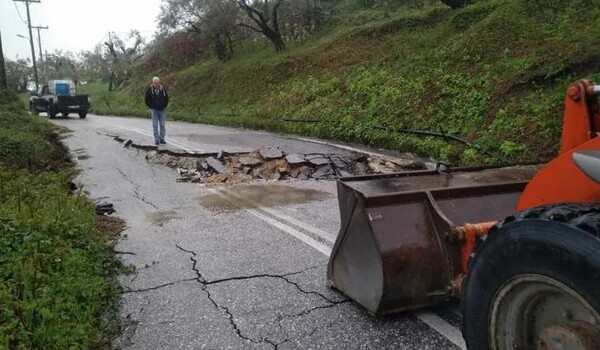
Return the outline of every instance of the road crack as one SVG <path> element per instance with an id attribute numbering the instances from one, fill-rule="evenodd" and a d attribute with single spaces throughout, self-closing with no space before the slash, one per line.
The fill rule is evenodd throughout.
<path id="1" fill-rule="evenodd" d="M 136 183 L 132 180 L 119 168 L 116 168 L 117 171 L 125 181 L 129 182 L 133 187 L 133 197 L 152 207 L 157 210 L 159 210 L 158 206 L 148 200 L 142 195 L 140 193 L 140 188 L 137 183 Z"/>
<path id="2" fill-rule="evenodd" d="M 190 278 L 182 280 L 173 282 L 171 282 L 167 283 L 156 286 L 146 288 L 136 289 L 128 289 L 121 292 L 121 294 L 139 293 L 146 292 L 174 285 L 185 282 L 194 281 L 197 279 L 195 278 Z"/>
<path id="3" fill-rule="evenodd" d="M 192 262 L 192 268 L 198 276 L 194 279 L 201 284 L 201 289 L 207 296 L 208 300 L 212 303 L 216 310 L 221 311 L 227 318 L 237 336 L 242 339 L 257 344 L 264 343 L 269 345 L 275 349 L 279 349 L 279 346 L 291 340 L 287 338 L 280 342 L 275 342 L 268 338 L 261 335 L 261 339 L 257 340 L 242 333 L 241 329 L 235 321 L 235 317 L 231 311 L 227 306 L 219 304 L 213 297 L 209 290 L 210 286 L 221 284 L 226 282 L 268 278 L 277 279 L 281 280 L 293 286 L 300 292 L 304 294 L 315 296 L 328 304 L 307 309 L 295 314 L 278 316 L 276 320 L 280 329 L 282 329 L 281 322 L 285 319 L 300 317 L 307 315 L 316 310 L 325 309 L 336 307 L 341 304 L 350 302 L 350 298 L 337 301 L 332 299 L 321 293 L 313 291 L 308 291 L 301 287 L 300 284 L 289 279 L 290 276 L 298 275 L 318 267 L 311 267 L 298 271 L 285 274 L 258 274 L 246 276 L 237 276 L 213 280 L 207 280 L 198 267 L 197 253 L 191 250 L 183 248 L 177 243 L 175 243 L 176 248 L 186 253 L 190 254 L 190 259 Z"/>

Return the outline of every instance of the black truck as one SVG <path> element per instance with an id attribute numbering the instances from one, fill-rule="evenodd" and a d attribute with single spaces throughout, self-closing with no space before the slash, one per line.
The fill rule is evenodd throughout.
<path id="1" fill-rule="evenodd" d="M 90 105 L 90 100 L 87 94 L 77 94 L 74 82 L 70 80 L 50 80 L 47 85 L 41 86 L 37 92 L 32 94 L 30 101 L 30 108 L 33 114 L 38 114 L 42 112 L 46 112 L 51 120 L 59 113 L 66 117 L 71 113 L 77 113 L 80 118 L 86 118 Z"/>

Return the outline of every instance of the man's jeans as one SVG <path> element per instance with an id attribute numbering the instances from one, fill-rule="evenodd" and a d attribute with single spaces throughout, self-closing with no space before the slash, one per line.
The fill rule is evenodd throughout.
<path id="1" fill-rule="evenodd" d="M 153 129 L 153 131 L 155 142 L 164 141 L 165 139 L 165 122 L 166 114 L 164 110 L 151 110 L 151 114 Z M 158 129 L 160 125 L 160 130 Z"/>

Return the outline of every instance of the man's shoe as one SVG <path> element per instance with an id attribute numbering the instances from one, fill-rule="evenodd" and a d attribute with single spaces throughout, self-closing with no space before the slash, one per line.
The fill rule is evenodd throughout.
<path id="1" fill-rule="evenodd" d="M 166 141 L 165 140 L 161 140 L 160 143 L 161 144 L 166 144 Z"/>

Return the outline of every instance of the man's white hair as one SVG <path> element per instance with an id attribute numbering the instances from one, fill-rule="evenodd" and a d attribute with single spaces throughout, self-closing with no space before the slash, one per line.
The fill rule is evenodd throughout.
<path id="1" fill-rule="evenodd" d="M 152 78 L 152 82 L 154 83 L 155 82 L 160 82 L 160 78 L 155 76 L 155 77 Z"/>

